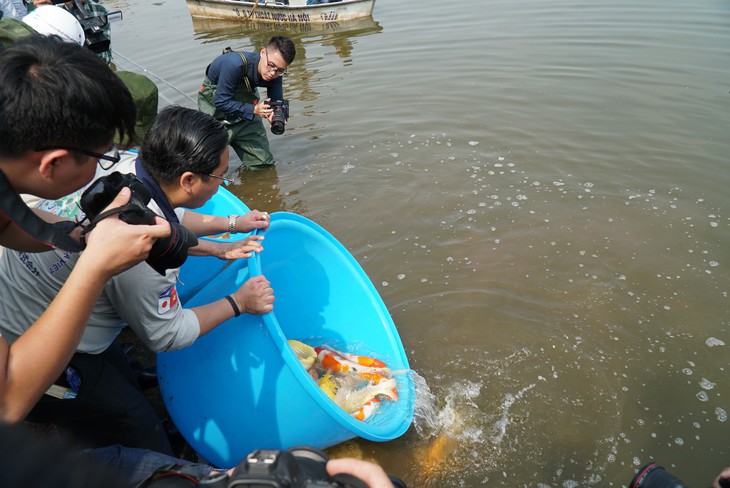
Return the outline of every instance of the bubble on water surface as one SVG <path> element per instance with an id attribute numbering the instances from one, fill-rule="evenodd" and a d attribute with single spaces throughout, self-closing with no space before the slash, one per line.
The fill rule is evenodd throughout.
<path id="1" fill-rule="evenodd" d="M 699 400 L 704 402 L 708 401 L 708 396 L 706 392 L 704 391 L 699 391 L 696 396 L 698 399 Z"/>
<path id="2" fill-rule="evenodd" d="M 706 390 L 710 390 L 714 388 L 716 384 L 705 378 L 702 378 L 700 382 L 699 383 L 700 387 L 701 387 Z"/>
<path id="3" fill-rule="evenodd" d="M 717 407 L 715 410 L 715 414 L 718 421 L 723 422 L 727 421 L 727 412 L 723 409 L 721 407 Z"/>
<path id="4" fill-rule="evenodd" d="M 475 146 L 479 144 L 479 142 L 477 141 L 470 141 L 467 143 L 471 146 Z"/>
<path id="5" fill-rule="evenodd" d="M 706 340 L 706 344 L 708 347 L 723 346 L 726 344 L 721 340 L 714 337 L 711 337 Z"/>

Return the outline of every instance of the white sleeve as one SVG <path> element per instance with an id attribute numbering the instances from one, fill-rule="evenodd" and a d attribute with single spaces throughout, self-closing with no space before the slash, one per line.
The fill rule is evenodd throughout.
<path id="1" fill-rule="evenodd" d="M 147 347 L 156 352 L 179 349 L 191 345 L 199 336 L 200 328 L 197 316 L 192 310 L 183 308 L 179 301 L 176 286 L 178 270 L 168 270 L 166 276 L 162 276 L 150 267 L 147 263 L 143 262 L 116 276 L 108 283 L 105 292 L 124 322 L 131 327 L 140 339 Z"/>
<path id="2" fill-rule="evenodd" d="M 0 0 L 0 10 L 4 13 L 3 18 L 19 18 L 18 12 L 16 10 L 14 5 L 11 0 Z"/>

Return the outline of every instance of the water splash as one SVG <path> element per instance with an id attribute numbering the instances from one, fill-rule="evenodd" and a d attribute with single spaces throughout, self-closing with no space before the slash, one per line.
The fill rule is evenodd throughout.
<path id="1" fill-rule="evenodd" d="M 534 383 L 521 389 L 515 394 L 508 393 L 505 398 L 502 404 L 502 414 L 499 420 L 495 424 L 495 432 L 491 437 L 492 442 L 497 445 L 501 444 L 506 434 L 507 427 L 509 423 L 510 413 L 510 409 L 514 404 L 515 402 L 523 397 L 525 393 L 534 388 L 538 384 Z M 547 381 L 541 376 L 540 380 Z"/>

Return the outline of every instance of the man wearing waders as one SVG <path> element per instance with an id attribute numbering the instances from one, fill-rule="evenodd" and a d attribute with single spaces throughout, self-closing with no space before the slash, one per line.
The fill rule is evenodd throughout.
<path id="1" fill-rule="evenodd" d="M 272 100 L 284 100 L 282 78 L 286 74 L 288 66 L 294 59 L 296 51 L 293 41 L 289 37 L 275 36 L 269 40 L 269 44 L 258 52 L 245 52 L 233 51 L 228 48 L 207 67 L 206 76 L 198 94 L 198 110 L 212 115 L 226 126 L 229 134 L 229 142 L 244 165 L 250 169 L 273 165 L 275 161 L 270 151 L 266 131 L 261 119 L 266 118 L 271 125 L 274 113 L 268 102 Z M 266 87 L 268 99 L 260 101 L 257 87 Z"/>

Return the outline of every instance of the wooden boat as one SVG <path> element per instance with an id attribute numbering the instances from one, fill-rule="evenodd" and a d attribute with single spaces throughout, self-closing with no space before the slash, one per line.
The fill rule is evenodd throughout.
<path id="1" fill-rule="evenodd" d="M 192 17 L 192 25 L 197 39 L 207 42 L 231 40 L 233 45 L 245 46 L 247 37 L 249 43 L 254 49 L 268 40 L 271 35 L 279 34 L 284 30 L 286 35 L 292 39 L 296 45 L 322 44 L 323 36 L 340 36 L 349 38 L 367 35 L 382 31 L 383 27 L 372 17 L 364 17 L 352 20 L 321 23 L 298 24 L 283 24 L 268 22 L 259 22 L 247 20 L 238 20 Z"/>
<path id="2" fill-rule="evenodd" d="M 324 4 L 307 5 L 305 0 L 291 0 L 281 1 L 267 0 L 263 3 L 233 0 L 187 0 L 187 5 L 192 16 L 202 18 L 230 19 L 281 24 L 315 24 L 344 21 L 371 16 L 375 0 L 342 0 Z"/>

